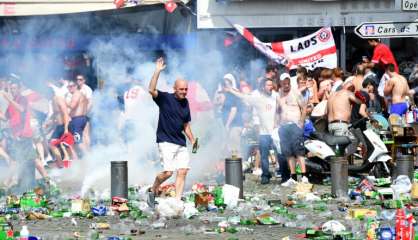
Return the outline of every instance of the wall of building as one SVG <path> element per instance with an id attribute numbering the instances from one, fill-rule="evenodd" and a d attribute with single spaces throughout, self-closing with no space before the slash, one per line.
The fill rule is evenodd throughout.
<path id="1" fill-rule="evenodd" d="M 363 22 L 376 21 L 412 21 L 418 18 L 418 12 L 403 12 L 401 9 L 401 0 L 334 0 L 329 1 L 307 0 L 278 0 L 274 1 L 262 0 L 225 0 L 221 1 L 211 0 L 199 0 L 197 3 L 197 25 L 199 29 L 224 28 L 230 28 L 228 21 L 240 24 L 249 28 L 266 28 L 289 27 L 311 27 L 334 26 L 355 26 Z"/>

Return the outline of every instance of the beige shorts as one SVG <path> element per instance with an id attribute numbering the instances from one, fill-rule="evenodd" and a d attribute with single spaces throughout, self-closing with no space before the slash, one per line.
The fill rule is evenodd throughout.
<path id="1" fill-rule="evenodd" d="M 164 171 L 175 171 L 179 169 L 189 169 L 189 162 L 190 160 L 187 148 L 183 146 L 167 142 L 161 142 L 163 143 L 158 143 L 158 146 L 160 157 L 161 162 L 163 166 Z"/>

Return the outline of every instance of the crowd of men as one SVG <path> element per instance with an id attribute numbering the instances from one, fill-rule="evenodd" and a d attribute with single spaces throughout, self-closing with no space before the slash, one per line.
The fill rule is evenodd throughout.
<path id="1" fill-rule="evenodd" d="M 398 66 L 394 57 L 388 46 L 382 43 L 377 39 L 369 39 L 369 45 L 374 48 L 372 59 L 364 56 L 362 62 L 358 63 L 352 73 L 345 73 L 339 68 L 331 69 L 323 68 L 310 71 L 303 67 L 297 69 L 296 76 L 292 77 L 286 72 L 280 74 L 278 68 L 274 63 L 270 63 L 265 70 L 265 75 L 258 79 L 253 90 L 243 77 L 237 82 L 235 77 L 229 73 L 224 76 L 224 82 L 217 92 L 214 100 L 218 107 L 218 111 L 228 132 L 230 151 L 238 150 L 245 160 L 249 154 L 255 156 L 255 166 L 252 173 L 261 176 L 261 184 L 268 184 L 272 176 L 269 170 L 269 162 L 277 163 L 276 175 L 281 177 L 282 186 L 289 186 L 296 183 L 297 179 L 295 164 L 299 164 L 302 182 L 308 182 L 304 160 L 305 156 L 304 141 L 314 131 L 327 131 L 336 136 L 348 136 L 352 142 L 346 152 L 354 153 L 359 148 L 364 148 L 366 144 L 362 140 L 361 130 L 366 130 L 366 122 L 362 119 L 370 119 L 376 114 L 387 117 L 392 113 L 403 117 L 414 104 L 413 99 L 417 89 L 410 90 L 408 82 L 399 72 Z M 259 144 L 245 144 L 249 141 L 240 142 L 240 140 L 248 140 L 249 129 L 256 129 L 259 137 L 252 136 Z M 359 123 L 356 131 L 349 131 L 349 125 L 354 122 Z M 316 123 L 326 121 L 327 127 L 317 126 L 321 129 L 315 129 Z"/>
<path id="2" fill-rule="evenodd" d="M 413 96 L 418 89 L 409 89 L 408 81 L 399 72 L 395 58 L 388 47 L 376 39 L 372 39 L 368 42 L 375 49 L 371 60 L 366 57 L 355 68 L 352 74 L 344 73 L 342 69 L 317 69 L 310 71 L 303 67 L 299 67 L 293 77 L 286 71 L 280 72 L 279 67 L 273 63 L 267 64 L 263 75 L 252 82 L 240 74 L 226 74 L 214 95 L 212 103 L 218 116 L 222 121 L 228 136 L 225 142 L 228 152 L 242 156 L 245 160 L 254 159 L 253 173 L 261 176 L 261 184 L 268 184 L 273 175 L 270 171 L 270 162 L 276 163 L 275 175 L 281 177 L 282 186 L 290 186 L 298 181 L 297 173 L 301 174 L 299 181 L 309 182 L 306 170 L 304 140 L 314 131 L 328 131 L 337 136 L 348 136 L 353 141 L 353 152 L 361 141 L 361 136 L 348 130 L 349 124 L 364 118 L 369 118 L 374 114 L 388 115 L 393 114 L 404 115 L 413 104 Z M 88 152 L 91 146 L 91 124 L 90 119 L 93 103 L 92 99 L 93 91 L 87 84 L 84 75 L 77 75 L 74 79 L 66 80 L 62 79 L 54 83 L 45 83 L 45 90 L 41 93 L 29 89 L 19 76 L 12 74 L 9 78 L 0 80 L 0 155 L 10 170 L 5 183 L 9 186 L 15 184 L 21 174 L 15 174 L 16 165 L 29 161 L 35 162 L 37 171 L 44 179 L 49 180 L 47 168 L 62 168 L 68 166 L 69 162 L 79 159 Z M 123 95 L 125 127 L 142 120 L 137 102 L 143 102 L 148 95 L 139 82 L 133 80 L 130 87 Z M 178 98 L 183 101 L 187 93 L 187 81 L 176 81 L 174 99 L 171 95 L 164 101 L 173 102 Z M 158 75 L 150 92 L 155 102 L 161 108 L 160 98 L 165 95 L 155 89 Z M 326 120 L 328 125 L 325 129 L 315 129 L 315 121 Z M 161 71 L 166 67 L 161 59 L 157 61 L 157 69 Z M 157 132 L 157 142 L 162 133 L 160 128 Z M 186 146 L 183 137 L 180 146 Z M 190 136 L 192 143 L 196 140 Z M 365 123 L 360 129 L 366 128 Z M 160 177 L 166 179 L 169 175 Z"/>
<path id="3" fill-rule="evenodd" d="M 91 109 L 92 99 L 92 89 L 85 84 L 86 80 L 83 75 L 78 75 L 72 80 L 61 80 L 56 83 L 44 83 L 44 91 L 35 91 L 27 87 L 25 83 L 21 77 L 12 73 L 9 77 L 1 80 L 0 100 L 1 138 L 0 155 L 10 169 L 4 183 L 7 187 L 16 184 L 25 177 L 30 178 L 27 174 L 31 171 L 31 163 L 35 162 L 36 169 L 45 180 L 49 181 L 47 168 L 59 168 L 68 167 L 72 160 L 76 160 L 88 150 L 90 143 L 90 129 L 88 121 L 88 115 Z"/>

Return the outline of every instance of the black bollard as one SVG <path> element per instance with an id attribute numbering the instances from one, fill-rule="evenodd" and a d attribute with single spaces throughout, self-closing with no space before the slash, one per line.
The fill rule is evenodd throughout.
<path id="1" fill-rule="evenodd" d="M 240 198 L 241 199 L 245 198 L 243 196 L 243 179 L 244 179 L 243 175 L 242 160 L 241 158 L 237 158 L 231 157 L 233 158 L 229 158 L 225 159 L 225 183 L 231 185 L 232 185 L 240 189 L 239 199 Z"/>
<path id="2" fill-rule="evenodd" d="M 348 162 L 346 158 L 342 156 L 338 157 L 337 156 L 331 158 L 331 178 L 332 188 L 331 190 L 332 196 L 339 198 L 342 197 L 347 197 L 348 191 Z"/>
<path id="3" fill-rule="evenodd" d="M 414 175 L 414 156 L 412 155 L 400 155 L 396 160 L 396 174 L 397 176 L 401 175 L 405 175 L 409 177 L 411 181 L 413 181 Z"/>
<path id="4" fill-rule="evenodd" d="M 111 164 L 111 197 L 117 197 L 128 198 L 128 168 L 127 161 L 112 161 Z"/>

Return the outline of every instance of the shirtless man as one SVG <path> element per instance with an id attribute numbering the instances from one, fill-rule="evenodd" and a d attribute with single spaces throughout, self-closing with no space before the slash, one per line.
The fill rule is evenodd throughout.
<path id="1" fill-rule="evenodd" d="M 91 112 L 92 106 L 92 98 L 93 92 L 91 88 L 86 84 L 86 79 L 84 75 L 80 74 L 79 73 L 76 77 L 77 84 L 80 91 L 86 98 L 88 102 L 87 104 L 87 108 L 86 115 L 87 115 Z M 83 132 L 83 138 L 82 140 L 83 144 L 81 144 L 85 147 L 86 151 L 90 146 L 90 137 L 91 133 L 90 128 L 89 118 L 87 117 L 87 122 Z"/>
<path id="2" fill-rule="evenodd" d="M 352 80 L 352 84 L 354 85 L 355 91 L 359 91 L 363 89 L 363 86 L 362 86 L 364 79 L 365 70 L 363 65 L 359 64 L 356 66 L 355 75 Z"/>
<path id="3" fill-rule="evenodd" d="M 390 77 L 389 81 L 386 82 L 384 89 L 384 96 L 390 96 L 392 100 L 389 113 L 392 114 L 396 114 L 400 116 L 404 115 L 408 109 L 408 105 L 405 98 L 409 93 L 409 87 L 406 79 L 395 71 L 395 65 L 389 63 L 386 68 L 386 72 Z"/>
<path id="4" fill-rule="evenodd" d="M 340 90 L 331 95 L 327 105 L 328 115 L 328 128 L 330 133 L 336 136 L 349 136 L 348 126 L 350 122 L 351 118 L 352 107 L 352 103 L 356 103 L 360 104 L 362 102 L 355 97 L 354 93 L 345 89 Z"/>
<path id="5" fill-rule="evenodd" d="M 295 162 L 298 161 L 300 165 L 302 173 L 302 182 L 306 183 L 309 182 L 306 176 L 306 170 L 304 158 L 304 143 L 303 128 L 306 112 L 306 105 L 301 94 L 296 90 L 291 90 L 290 75 L 284 72 L 280 77 L 281 91 L 277 99 L 277 121 L 280 127 L 279 132 L 280 142 L 282 153 L 287 159 L 291 174 L 291 178 L 289 180 L 282 184 L 282 186 L 288 187 L 296 183 L 297 179 Z"/>
<path id="6" fill-rule="evenodd" d="M 55 158 L 57 167 L 62 168 L 63 166 L 63 158 L 59 149 L 63 150 L 65 160 L 68 155 L 65 147 L 60 143 L 63 143 L 65 139 L 71 138 L 72 136 L 68 136 L 69 130 L 69 125 L 70 119 L 67 106 L 66 105 L 64 97 L 53 93 L 49 93 L 49 97 L 52 97 L 52 106 L 53 112 L 51 117 L 49 121 L 45 124 L 46 126 L 52 123 L 52 122 L 56 124 L 55 130 L 52 134 L 49 146 L 51 151 Z M 66 141 L 65 143 L 69 148 L 72 153 L 71 139 L 70 142 Z"/>
<path id="7" fill-rule="evenodd" d="M 349 131 L 349 124 L 351 120 L 352 106 L 353 103 L 361 104 L 361 100 L 357 99 L 354 93 L 345 89 L 341 89 L 343 90 L 338 91 L 331 95 L 329 99 L 327 104 L 328 120 L 328 129 L 331 134 L 335 136 L 345 136 L 349 137 L 352 142 L 350 145 L 348 152 L 355 151 L 356 146 L 358 145 L 358 141 L 354 135 Z"/>
<path id="8" fill-rule="evenodd" d="M 87 149 L 82 140 L 83 131 L 87 123 L 87 119 L 86 112 L 87 114 L 88 101 L 85 95 L 81 93 L 78 87 L 76 82 L 72 81 L 68 84 L 69 91 L 72 95 L 71 102 L 67 105 L 70 109 L 70 114 L 71 120 L 69 124 L 69 131 L 73 134 L 74 138 L 76 144 L 78 144 L 82 153 L 85 153 Z"/>

